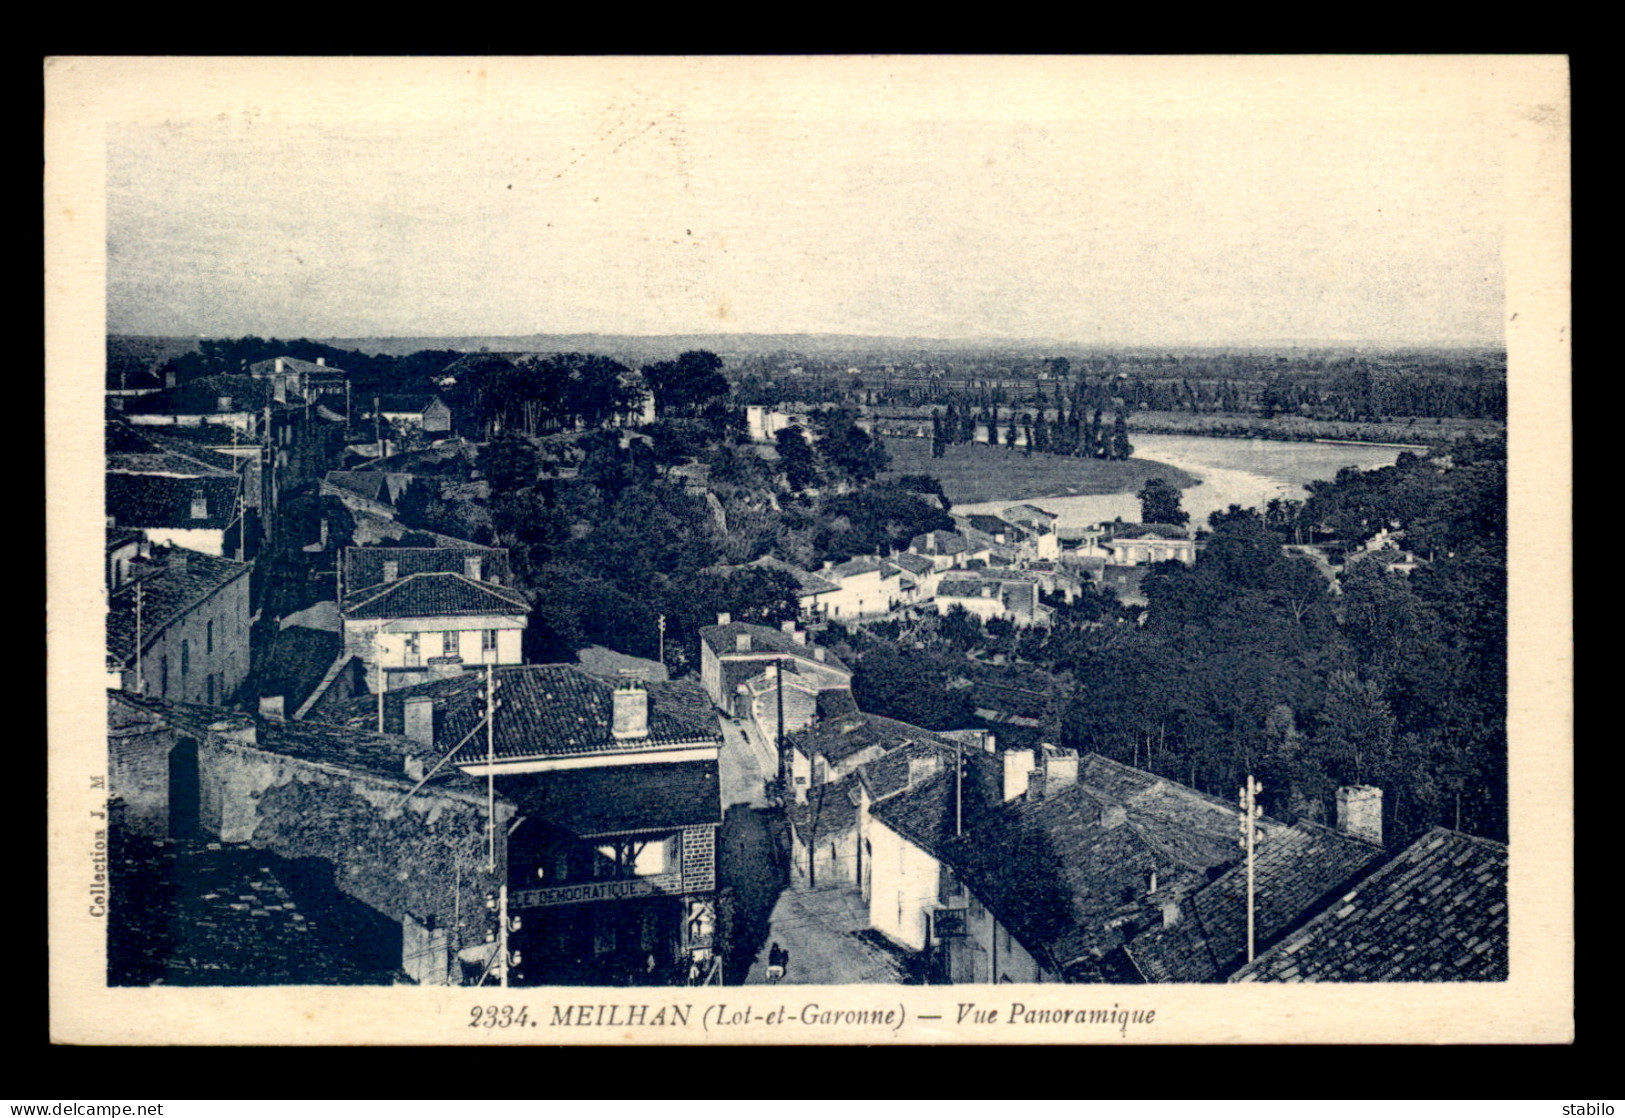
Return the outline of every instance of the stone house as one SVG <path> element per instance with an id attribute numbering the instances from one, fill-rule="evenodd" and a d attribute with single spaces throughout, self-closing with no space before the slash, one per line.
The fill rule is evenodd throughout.
<path id="1" fill-rule="evenodd" d="M 531 607 L 527 599 L 511 586 L 504 549 L 462 548 L 347 548 L 341 568 L 339 606 L 346 652 L 360 660 L 373 687 L 382 676 L 384 690 L 409 687 L 440 675 L 460 673 L 469 666 L 521 664 L 522 638 Z"/>
<path id="2" fill-rule="evenodd" d="M 493 668 L 489 678 L 474 673 L 386 693 L 384 706 L 385 731 L 408 737 L 468 776 L 490 781 L 503 799 L 516 805 L 517 817 L 506 830 L 509 910 L 523 920 L 510 944 L 523 953 L 527 982 L 604 985 L 685 977 L 692 965 L 707 974 L 718 952 L 716 900 L 716 832 L 722 821 L 719 764 L 721 730 L 706 694 L 693 683 L 609 682 L 571 664 Z M 376 702 L 362 698 L 338 715 L 352 728 L 376 724 Z M 498 704 L 488 731 L 485 722 L 488 685 Z"/>
<path id="3" fill-rule="evenodd" d="M 174 701 L 213 706 L 226 704 L 245 679 L 250 667 L 250 565 L 177 547 L 155 547 L 120 532 L 110 539 L 108 605 L 106 620 L 107 687 Z"/>

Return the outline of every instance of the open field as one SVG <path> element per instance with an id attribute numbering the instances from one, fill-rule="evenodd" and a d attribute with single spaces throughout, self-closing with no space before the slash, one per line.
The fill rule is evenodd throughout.
<path id="1" fill-rule="evenodd" d="M 1197 484 L 1197 478 L 1175 467 L 1135 458 L 1125 461 L 1092 460 L 1036 453 L 1030 456 L 1006 447 L 959 444 L 947 447 L 943 458 L 933 459 L 929 439 L 887 439 L 883 441 L 892 459 L 892 468 L 881 476 L 885 479 L 904 474 L 925 474 L 941 479 L 946 496 L 955 504 L 1048 497 L 1135 493 L 1152 477 L 1162 478 L 1183 489 Z"/>
<path id="2" fill-rule="evenodd" d="M 1131 438 L 1137 432 L 1176 435 L 1240 438 L 1258 438 L 1281 441 L 1314 441 L 1319 440 L 1426 445 L 1468 437 L 1489 437 L 1504 433 L 1505 424 L 1497 420 L 1449 418 L 1391 418 L 1380 421 L 1338 421 L 1283 414 L 1267 420 L 1258 416 L 1234 414 L 1194 415 L 1186 412 L 1144 411 L 1129 413 L 1127 417 Z"/>

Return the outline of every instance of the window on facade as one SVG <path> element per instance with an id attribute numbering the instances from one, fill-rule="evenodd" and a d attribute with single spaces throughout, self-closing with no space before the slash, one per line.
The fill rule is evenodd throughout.
<path id="1" fill-rule="evenodd" d="M 189 673 L 189 640 L 183 639 L 181 643 L 181 665 L 180 670 L 183 677 Z"/>
<path id="2" fill-rule="evenodd" d="M 160 657 L 160 673 L 161 697 L 167 697 L 168 675 L 168 662 L 167 655 Z"/>
<path id="3" fill-rule="evenodd" d="M 455 631 L 449 631 L 442 634 L 443 652 L 444 656 L 455 656 L 460 654 L 460 633 Z"/>
<path id="4" fill-rule="evenodd" d="M 420 651 L 420 638 L 418 633 L 413 632 L 405 634 L 405 649 L 408 655 L 413 656 L 417 656 Z"/>
<path id="5" fill-rule="evenodd" d="M 215 680 L 213 674 L 207 677 L 206 683 L 207 705 L 214 705 L 215 701 Z"/>
<path id="6" fill-rule="evenodd" d="M 482 652 L 494 653 L 497 649 L 497 630 L 482 630 Z"/>
<path id="7" fill-rule="evenodd" d="M 206 651 L 212 654 L 214 650 L 213 633 L 213 621 L 211 619 L 206 622 Z"/>

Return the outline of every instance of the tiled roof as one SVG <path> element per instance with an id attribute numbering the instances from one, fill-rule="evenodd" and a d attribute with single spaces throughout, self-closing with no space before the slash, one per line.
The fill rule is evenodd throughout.
<path id="1" fill-rule="evenodd" d="M 248 572 L 251 565 L 189 551 L 184 552 L 184 567 L 175 562 L 178 549 L 154 548 L 151 562 L 143 561 L 136 565 L 135 580 L 121 587 L 110 595 L 106 624 L 106 652 L 109 663 L 123 664 L 133 660 L 135 649 L 135 606 L 137 581 L 141 587 L 143 647 L 149 646 L 166 628 L 219 589 Z"/>
<path id="2" fill-rule="evenodd" d="M 969 545 L 965 537 L 955 532 L 937 531 L 932 533 L 923 533 L 910 540 L 909 550 L 926 555 L 949 555 L 958 554 L 968 550 Z"/>
<path id="3" fill-rule="evenodd" d="M 417 573 L 353 594 L 347 593 L 342 609 L 346 619 L 357 620 L 464 615 L 505 614 L 530 611 L 530 604 L 521 593 L 510 588 L 472 580 L 458 573 Z"/>
<path id="4" fill-rule="evenodd" d="M 577 658 L 583 670 L 601 678 L 616 682 L 629 676 L 645 680 L 664 682 L 670 678 L 667 668 L 659 661 L 621 653 L 603 646 L 591 646 L 577 651 Z"/>
<path id="5" fill-rule="evenodd" d="M 324 365 L 287 356 L 280 358 L 283 363 L 283 373 L 303 373 L 344 375 L 345 370 L 334 366 Z M 257 362 L 249 366 L 250 375 L 258 377 L 272 376 L 277 372 L 276 365 L 278 359 L 269 359 Z"/>
<path id="6" fill-rule="evenodd" d="M 464 573 L 466 559 L 472 557 L 480 559 L 480 581 L 508 587 L 512 582 L 507 549 L 478 547 L 458 548 L 441 547 L 431 548 L 346 547 L 343 557 L 343 584 L 347 597 L 384 583 L 384 563 L 395 562 L 397 578 L 423 573 Z"/>
<path id="7" fill-rule="evenodd" d="M 873 746 L 889 751 L 913 741 L 940 741 L 929 731 L 907 723 L 871 714 L 855 712 L 821 720 L 812 727 L 787 736 L 787 741 L 808 756 L 824 756 L 834 763 Z"/>
<path id="8" fill-rule="evenodd" d="M 172 389 L 129 399 L 124 409 L 127 414 L 165 414 L 188 415 L 223 414 L 262 410 L 272 400 L 272 391 L 268 384 L 246 376 L 216 375 L 198 378 Z M 229 398 L 229 407 L 223 412 L 219 405 L 222 398 Z"/>
<path id="9" fill-rule="evenodd" d="M 828 580 L 794 565 L 768 555 L 760 558 L 745 566 L 751 566 L 784 571 L 796 579 L 803 595 L 813 595 L 834 592 L 841 588 Z"/>
<path id="10" fill-rule="evenodd" d="M 1004 535 L 1007 542 L 1019 542 L 1027 537 L 1026 531 L 998 517 L 984 514 L 974 514 L 965 518 L 974 529 L 992 537 Z"/>
<path id="11" fill-rule="evenodd" d="M 1507 848 L 1502 844 L 1437 827 L 1328 906 L 1325 911 L 1235 974 L 1231 981 L 1503 981 L 1508 977 Z"/>
<path id="12" fill-rule="evenodd" d="M 817 660 L 812 646 L 799 643 L 781 630 L 765 626 L 734 622 L 727 625 L 705 626 L 700 631 L 701 638 L 720 657 L 774 653 L 788 654 L 819 666 L 850 675 L 852 671 L 833 654 L 826 652 L 826 658 L 821 662 Z M 748 653 L 737 653 L 737 639 L 738 635 L 750 635 L 751 647 Z"/>
<path id="13" fill-rule="evenodd" d="M 886 564 L 876 556 L 856 556 L 847 562 L 836 565 L 822 572 L 823 577 L 832 580 L 842 580 L 860 575 L 880 571 L 883 577 L 887 577 L 885 569 Z"/>
<path id="14" fill-rule="evenodd" d="M 1288 829 L 1270 834 L 1255 848 L 1255 942 L 1262 951 L 1323 908 L 1325 903 L 1383 856 L 1382 848 L 1318 824 L 1302 820 Z M 1246 963 L 1246 866 L 1240 863 L 1195 893 L 1181 908 L 1177 924 L 1141 935 L 1128 947 L 1131 956 L 1147 980 L 1155 982 L 1220 982 Z"/>
<path id="15" fill-rule="evenodd" d="M 984 583 L 978 579 L 945 578 L 938 583 L 936 598 L 950 598 L 954 597 L 971 598 L 983 597 L 982 590 Z"/>
<path id="16" fill-rule="evenodd" d="M 1049 512 L 1031 504 L 1020 504 L 1003 510 L 1003 519 L 1014 522 L 1013 517 L 1020 517 L 1030 519 L 1038 523 L 1042 523 L 1058 519 L 1058 514 Z"/>
<path id="17" fill-rule="evenodd" d="M 212 443 L 229 446 L 231 439 L 220 440 L 218 430 L 208 442 L 173 439 L 141 431 L 121 422 L 106 425 L 104 442 L 107 471 L 112 472 L 137 473 L 163 473 L 189 477 L 232 474 L 239 461 L 228 452 L 218 451 Z M 249 441 L 242 444 L 251 449 L 257 444 Z M 199 428 L 175 428 L 175 430 L 195 431 Z"/>
<path id="18" fill-rule="evenodd" d="M 868 790 L 872 800 L 878 800 L 908 787 L 911 761 L 934 756 L 940 768 L 946 768 L 957 753 L 978 752 L 978 746 L 963 745 L 956 751 L 952 744 L 933 737 L 901 745 L 882 756 L 859 767 L 857 777 Z"/>
<path id="19" fill-rule="evenodd" d="M 343 637 L 338 633 L 295 625 L 278 630 L 262 656 L 256 654 L 254 667 L 239 695 L 251 703 L 262 697 L 284 696 L 286 714 L 293 714 L 315 690 L 344 647 Z"/>
<path id="20" fill-rule="evenodd" d="M 419 414 L 427 410 L 440 400 L 437 395 L 386 395 L 377 397 L 380 412 L 399 414 Z M 367 414 L 371 415 L 372 396 L 365 399 Z"/>
<path id="21" fill-rule="evenodd" d="M 810 790 L 805 803 L 786 804 L 785 813 L 801 842 L 807 842 L 848 832 L 856 826 L 858 816 L 857 807 L 852 800 L 847 785 L 826 783 Z"/>
<path id="22" fill-rule="evenodd" d="M 923 556 L 908 552 L 900 552 L 891 557 L 890 562 L 914 575 L 928 574 L 935 569 L 933 563 Z"/>
<path id="23" fill-rule="evenodd" d="M 816 716 L 821 719 L 831 719 L 860 713 L 850 688 L 832 688 L 819 691 L 816 700 Z"/>
<path id="24" fill-rule="evenodd" d="M 1037 587 L 1029 582 L 1006 582 L 1001 584 L 1001 599 L 1006 607 L 1023 614 L 1031 614 L 1037 605 Z"/>
<path id="25" fill-rule="evenodd" d="M 151 474 L 107 473 L 106 478 L 106 514 L 115 518 L 116 525 L 128 527 L 194 529 L 225 529 L 237 519 L 237 499 L 241 483 L 236 475 L 218 475 L 203 477 L 173 477 Z M 205 517 L 192 517 L 193 503 L 196 498 L 203 498 Z"/>
<path id="26" fill-rule="evenodd" d="M 378 470 L 330 470 L 322 479 L 327 483 L 354 493 L 366 499 L 383 504 L 393 504 L 414 480 L 412 475 Z"/>
<path id="27" fill-rule="evenodd" d="M 503 760 L 649 749 L 682 744 L 711 744 L 720 741 L 720 727 L 705 692 L 694 683 L 648 683 L 650 732 L 647 738 L 622 743 L 611 736 L 613 685 L 572 664 L 498 668 L 494 672 L 500 704 L 494 731 L 495 755 Z M 451 749 L 482 721 L 486 682 L 482 673 L 469 672 L 452 678 L 385 692 L 385 730 L 402 733 L 404 701 L 412 696 L 435 699 L 435 738 L 438 748 Z M 330 717 L 353 726 L 375 724 L 377 699 L 369 696 L 344 705 Z M 477 764 L 484 752 L 483 740 L 467 745 L 458 760 Z"/>
<path id="28" fill-rule="evenodd" d="M 224 721 L 234 727 L 254 729 L 254 748 L 312 762 L 341 766 L 409 783 L 405 769 L 405 758 L 424 754 L 421 745 L 397 734 L 378 734 L 367 729 L 312 721 L 290 722 L 232 713 L 217 708 L 175 703 L 149 697 L 118 693 L 118 699 L 129 706 L 136 707 L 201 736 Z M 450 765 L 435 776 L 433 784 L 450 787 L 464 786 L 469 790 L 483 792 L 478 783 Z"/>
<path id="29" fill-rule="evenodd" d="M 145 538 L 143 530 L 130 528 L 114 527 L 108 529 L 106 533 L 106 550 L 110 552 L 129 543 L 141 541 Z"/>
<path id="30" fill-rule="evenodd" d="M 932 781 L 874 805 L 874 816 L 955 869 L 975 894 L 1028 949 L 1046 955 L 1055 970 L 1122 944 L 1118 923 L 1144 911 L 1151 872 L 1158 873 L 1160 888 L 1187 892 L 1203 882 L 1211 871 L 1238 861 L 1235 810 L 1217 799 L 1092 754 L 1080 759 L 1078 784 L 1059 790 L 1037 802 L 1002 803 L 1002 776 L 997 755 L 966 752 L 970 773 L 960 810 L 965 821 L 964 835 L 954 836 L 955 791 L 951 769 Z M 1260 827 L 1271 835 L 1285 828 L 1267 819 Z"/>
<path id="31" fill-rule="evenodd" d="M 516 803 L 521 814 L 543 821 L 582 837 L 640 830 L 659 830 L 721 823 L 722 817 L 718 763 L 713 760 L 568 770 L 497 778 L 498 793 Z"/>

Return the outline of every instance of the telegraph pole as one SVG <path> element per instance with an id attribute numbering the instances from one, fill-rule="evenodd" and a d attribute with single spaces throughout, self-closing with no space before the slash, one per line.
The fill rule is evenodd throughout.
<path id="1" fill-rule="evenodd" d="M 494 854 L 495 819 L 494 814 L 494 683 L 491 664 L 487 663 L 486 668 L 486 724 L 488 791 L 488 872 L 494 873 L 496 868 Z M 503 915 L 504 928 L 506 924 L 505 911 Z"/>
<path id="2" fill-rule="evenodd" d="M 1247 956 L 1249 964 L 1255 958 L 1255 849 L 1259 834 L 1256 822 L 1262 814 L 1262 808 L 1256 802 L 1256 797 L 1264 788 L 1248 773 L 1244 787 L 1240 791 L 1240 819 L 1241 837 L 1238 844 L 1245 850 L 1247 875 Z"/>
<path id="3" fill-rule="evenodd" d="M 962 805 L 962 786 L 963 762 L 962 743 L 955 741 L 955 778 L 956 837 L 962 836 L 963 832 Z"/>
<path id="4" fill-rule="evenodd" d="M 137 580 L 135 588 L 135 660 L 136 694 L 144 694 L 144 682 L 142 652 L 143 634 L 143 584 Z"/>
<path id="5" fill-rule="evenodd" d="M 382 735 L 385 731 L 384 673 L 382 662 L 382 648 L 378 647 L 375 654 L 377 658 L 376 669 L 377 715 L 377 732 Z"/>
<path id="6" fill-rule="evenodd" d="M 509 929 L 508 904 L 508 892 L 506 882 L 499 886 L 499 949 L 500 967 L 499 976 L 500 986 L 505 988 L 509 985 L 508 976 L 510 960 L 508 943 Z"/>
<path id="7" fill-rule="evenodd" d="M 777 717 L 776 726 L 777 748 L 781 761 L 781 767 L 784 763 L 784 738 L 783 659 L 775 663 L 775 674 L 777 698 Z M 791 775 L 793 780 L 793 771 Z"/>
<path id="8" fill-rule="evenodd" d="M 664 655 L 664 640 L 666 628 L 666 618 L 664 614 L 658 616 L 659 644 L 659 661 L 663 668 L 665 666 Z"/>

